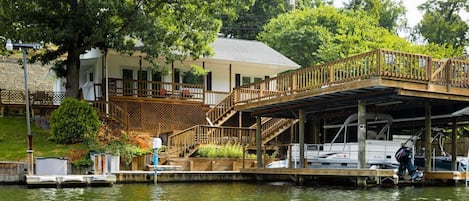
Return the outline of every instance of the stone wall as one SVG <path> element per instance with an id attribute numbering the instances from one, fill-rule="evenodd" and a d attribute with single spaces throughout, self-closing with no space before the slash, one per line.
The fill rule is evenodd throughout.
<path id="1" fill-rule="evenodd" d="M 16 184 L 24 182 L 24 175 L 27 174 L 27 164 L 23 162 L 0 162 L 0 184 Z"/>
<path id="2" fill-rule="evenodd" d="M 0 57 L 0 89 L 7 90 L 24 90 L 24 74 L 23 67 L 19 63 L 20 58 L 8 58 Z M 28 89 L 31 91 L 52 91 L 56 79 L 45 78 L 50 66 L 43 66 L 37 63 L 33 64 L 27 63 L 28 71 Z"/>

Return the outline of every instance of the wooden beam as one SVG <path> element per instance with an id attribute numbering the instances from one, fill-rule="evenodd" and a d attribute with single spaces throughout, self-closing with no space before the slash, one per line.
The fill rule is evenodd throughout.
<path id="1" fill-rule="evenodd" d="M 310 101 L 306 101 L 299 103 L 292 103 L 291 105 L 279 107 L 264 109 L 252 112 L 251 114 L 254 115 L 259 115 L 269 113 L 273 113 L 278 112 L 295 110 L 312 106 L 315 106 L 323 104 L 330 104 L 332 101 L 331 99 L 322 99 L 324 100 Z M 351 101 L 359 99 L 365 99 L 370 97 L 387 96 L 392 95 L 397 93 L 398 92 L 394 89 L 390 89 L 386 90 L 367 93 L 352 95 L 348 95 L 340 97 L 337 97 L 333 99 L 333 102 L 342 102 Z M 350 107 L 354 107 L 354 105 L 350 105 Z M 238 110 L 238 107 L 234 109 Z M 241 107 L 243 106 L 238 106 Z"/>
<path id="2" fill-rule="evenodd" d="M 420 91 L 405 89 L 399 89 L 398 91 L 398 95 L 403 96 L 408 96 L 426 98 L 438 99 L 447 100 L 462 101 L 469 102 L 469 90 L 465 92 L 462 92 L 462 94 L 444 93 L 432 92 Z"/>
<path id="3" fill-rule="evenodd" d="M 358 125 L 357 129 L 358 137 L 358 168 L 366 168 L 366 115 L 365 117 L 366 111 L 366 102 L 363 100 L 358 100 Z"/>
<path id="4" fill-rule="evenodd" d="M 432 136 L 431 135 L 431 105 L 429 101 L 426 101 L 425 104 L 425 139 L 424 137 L 425 145 L 425 172 L 430 172 L 431 170 L 432 158 L 431 141 Z"/>
<path id="5" fill-rule="evenodd" d="M 457 170 L 457 164 L 456 160 L 457 152 L 457 118 L 455 117 L 453 117 L 452 125 L 452 129 L 451 150 L 451 157 L 452 155 L 451 161 L 452 159 L 451 164 L 452 170 L 455 171 Z"/>
<path id="6" fill-rule="evenodd" d="M 257 167 L 259 168 L 263 167 L 262 160 L 262 127 L 261 118 L 262 117 L 258 116 L 256 118 L 256 149 Z"/>
<path id="7" fill-rule="evenodd" d="M 283 96 L 263 101 L 254 102 L 246 104 L 240 105 L 235 109 L 240 110 L 244 110 L 261 106 L 282 103 L 291 101 L 295 101 L 310 97 L 325 95 L 357 89 L 362 89 L 370 87 L 374 87 L 379 86 L 379 79 L 367 79 L 367 80 L 352 82 L 353 83 L 335 85 L 322 88 L 311 89 L 306 91 L 301 91 L 287 96 Z"/>
<path id="8" fill-rule="evenodd" d="M 317 114 L 313 114 L 313 142 L 314 144 L 318 144 L 320 143 L 319 140 L 320 124 L 319 115 Z"/>
<path id="9" fill-rule="evenodd" d="M 299 115 L 299 155 L 300 153 L 299 166 L 300 168 L 304 168 L 305 167 L 304 160 L 305 162 L 304 150 L 304 146 L 305 128 L 305 120 L 306 122 L 305 114 L 305 110 L 301 109 L 298 111 Z"/>
<path id="10" fill-rule="evenodd" d="M 315 176 L 313 175 L 322 176 L 369 176 L 374 177 L 372 176 L 385 177 L 391 177 L 395 176 L 394 170 L 390 169 L 339 169 L 331 168 L 333 169 L 307 168 L 298 169 L 286 168 L 274 168 L 270 169 L 266 168 L 258 169 L 260 168 L 246 168 L 239 171 L 244 174 L 267 174 L 290 175 L 310 175 Z"/>

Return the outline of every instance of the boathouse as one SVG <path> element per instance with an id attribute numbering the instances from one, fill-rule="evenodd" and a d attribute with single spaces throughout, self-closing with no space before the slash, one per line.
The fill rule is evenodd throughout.
<path id="1" fill-rule="evenodd" d="M 399 134 L 412 134 L 423 128 L 424 132 L 425 172 L 428 178 L 434 176 L 431 169 L 432 143 L 431 127 L 438 127 L 452 130 L 451 138 L 452 144 L 450 152 L 452 156 L 454 171 L 456 155 L 462 155 L 467 156 L 467 150 L 457 150 L 456 140 L 458 127 L 469 123 L 469 68 L 469 57 L 465 56 L 445 59 L 435 59 L 425 55 L 407 53 L 379 49 L 320 65 L 288 72 L 275 77 L 251 84 L 242 86 L 235 89 L 235 110 L 250 114 L 256 118 L 257 124 L 256 138 L 257 156 L 257 170 L 244 170 L 247 172 L 259 174 L 308 174 L 301 167 L 305 167 L 304 144 L 308 143 L 317 144 L 329 142 L 334 135 L 329 130 L 345 120 L 350 114 L 358 113 L 357 133 L 359 169 L 365 168 L 365 156 L 367 131 L 374 126 L 366 121 L 365 114 L 370 113 L 383 113 L 391 115 L 393 119 L 392 133 Z M 262 118 L 282 118 L 298 120 L 298 132 L 293 135 L 292 140 L 300 144 L 300 167 L 298 171 L 275 170 L 263 169 L 262 150 Z M 309 174 L 328 175 L 342 175 L 344 172 L 326 173 L 328 171 Z M 349 174 L 362 174 L 357 171 Z M 452 172 L 447 176 L 453 178 Z"/>

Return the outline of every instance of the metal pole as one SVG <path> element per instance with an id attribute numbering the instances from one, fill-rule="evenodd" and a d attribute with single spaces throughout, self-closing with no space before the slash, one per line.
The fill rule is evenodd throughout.
<path id="1" fill-rule="evenodd" d="M 28 81 L 27 68 L 26 53 L 27 55 L 26 49 L 28 48 L 23 48 L 23 62 L 24 74 L 25 94 L 25 98 L 26 118 L 27 129 L 28 143 L 28 151 L 27 149 L 28 157 L 28 175 L 32 175 L 34 174 L 34 170 L 33 147 L 33 142 L 30 125 L 30 110 L 29 106 L 30 106 L 29 100 Z"/>
<path id="2" fill-rule="evenodd" d="M 157 184 L 157 174 L 158 158 L 158 148 L 155 148 L 154 150 L 153 161 L 154 165 L 153 163 L 154 173 L 154 184 Z"/>

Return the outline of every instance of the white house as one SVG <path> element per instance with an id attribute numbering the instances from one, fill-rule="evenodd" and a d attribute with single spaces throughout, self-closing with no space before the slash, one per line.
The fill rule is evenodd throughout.
<path id="1" fill-rule="evenodd" d="M 279 73 L 289 70 L 300 68 L 300 66 L 278 52 L 259 41 L 254 41 L 223 38 L 217 38 L 213 44 L 214 56 L 201 58 L 195 61 L 190 59 L 183 62 L 170 64 L 171 73 L 164 75 L 152 71 L 148 62 L 141 58 L 141 54 L 138 50 L 133 56 L 119 54 L 114 51 L 109 51 L 105 60 L 100 50 L 92 50 L 81 56 L 80 83 L 84 99 L 89 100 L 96 100 L 100 98 L 105 98 L 104 91 L 108 91 L 109 96 L 130 96 L 146 98 L 160 98 L 170 96 L 189 96 L 191 101 L 204 101 L 207 105 L 215 104 L 235 87 L 275 76 Z M 192 65 L 202 66 L 207 72 L 204 78 L 195 83 L 189 83 L 184 77 L 186 72 L 190 71 Z M 104 84 L 108 80 L 108 87 Z M 140 48 L 137 43 L 136 49 Z"/>

